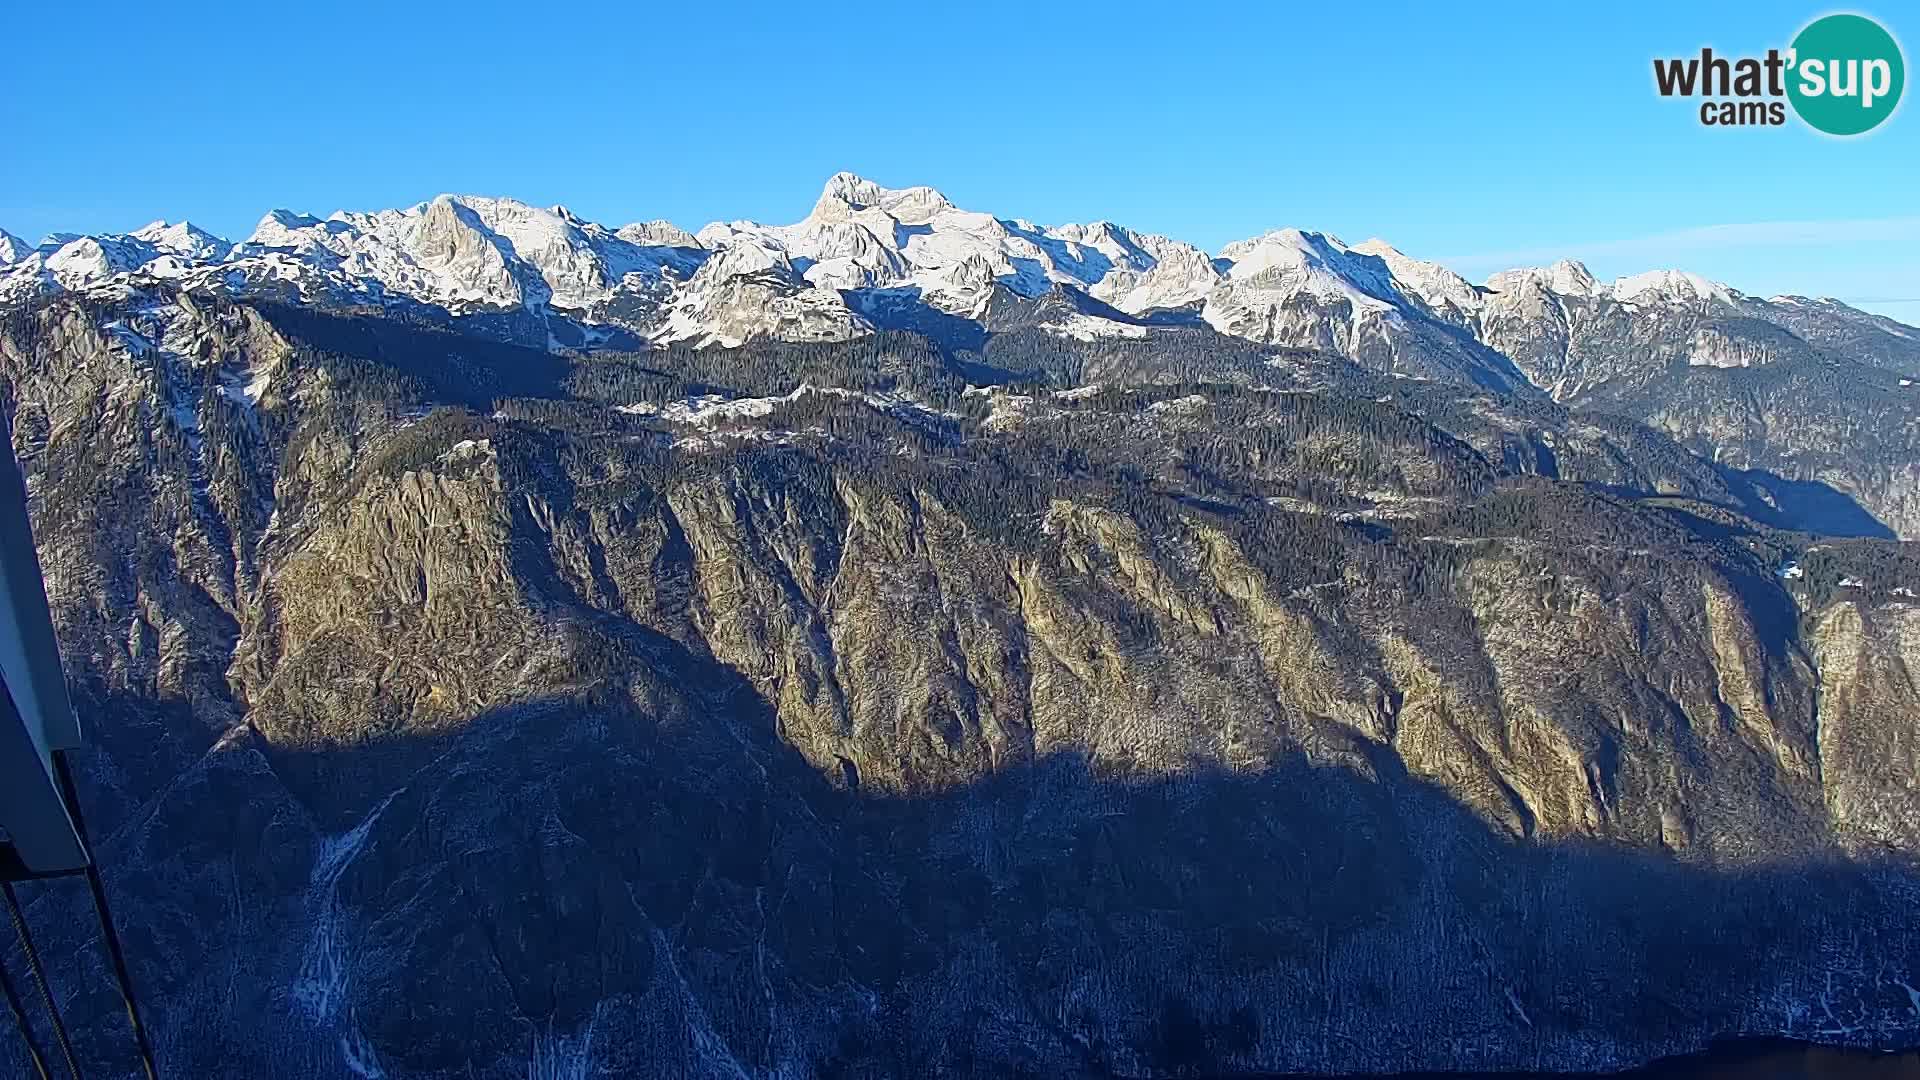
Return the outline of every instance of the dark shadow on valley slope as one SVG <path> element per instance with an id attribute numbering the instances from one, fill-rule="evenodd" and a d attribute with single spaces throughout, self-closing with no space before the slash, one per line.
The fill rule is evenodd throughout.
<path id="1" fill-rule="evenodd" d="M 1726 508 L 1772 528 L 1808 533 L 1819 536 L 1870 539 L 1898 539 L 1898 535 L 1851 496 L 1821 481 L 1790 481 L 1768 471 L 1722 469 L 1738 498 L 1727 500 Z M 1715 521 L 1665 505 L 1662 510 L 1685 521 L 1689 528 L 1704 536 L 1725 539 L 1752 533 L 1749 527 Z M 1623 499 L 1646 499 L 1653 494 L 1643 489 L 1613 484 L 1588 483 L 1588 487 Z"/>
<path id="2" fill-rule="evenodd" d="M 1018 762 L 961 789 L 886 796 L 835 784 L 776 736 L 772 709 L 738 674 L 672 638 L 631 628 L 617 668 L 582 672 L 592 691 L 498 707 L 445 737 L 291 754 L 242 737 L 189 772 L 140 833 L 107 849 L 129 947 L 174 1076 L 340 1075 L 343 1053 L 387 1076 L 526 1077 L 533 1056 L 589 1062 L 608 1076 L 774 1075 L 784 1064 L 822 1077 L 1220 1075 L 1441 1065 L 1465 1069 L 1622 1065 L 1754 1030 L 1857 1044 L 1920 1038 L 1920 929 L 1913 918 L 1920 877 L 1910 865 L 1825 862 L 1719 871 L 1605 843 L 1527 843 L 1497 830 L 1374 745 L 1329 724 L 1316 761 L 1294 751 L 1240 772 L 1196 762 L 1176 776 L 1127 775 L 1070 752 Z M 118 1007 L 89 976 L 68 987 L 68 1013 L 90 1046 L 116 1047 Z M 45 949 L 62 970 L 86 973 L 84 927 L 39 904 Z"/>
<path id="3" fill-rule="evenodd" d="M 312 309 L 261 302 L 257 307 L 284 332 L 314 349 L 387 367 L 419 383 L 418 391 L 428 400 L 490 411 L 492 402 L 503 397 L 564 398 L 564 382 L 573 364 L 567 357 L 485 337 L 453 332 L 436 324 L 411 322 L 396 318 L 355 318 Z"/>
<path id="4" fill-rule="evenodd" d="M 1777 509 L 1771 524 L 1827 536 L 1896 539 L 1896 533 L 1875 517 L 1850 496 L 1823 482 L 1790 480 L 1768 471 L 1755 469 L 1736 472 L 1737 476 L 1767 493 L 1772 499 Z"/>

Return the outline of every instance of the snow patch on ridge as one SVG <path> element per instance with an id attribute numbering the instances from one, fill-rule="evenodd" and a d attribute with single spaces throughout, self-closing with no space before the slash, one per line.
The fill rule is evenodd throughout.
<path id="1" fill-rule="evenodd" d="M 1675 270 L 1655 270 L 1616 279 L 1610 291 L 1616 300 L 1662 300 L 1672 302 L 1705 301 L 1734 302 L 1735 294 L 1727 286 L 1709 280 L 1697 274 Z"/>
<path id="2" fill-rule="evenodd" d="M 1577 261 L 1505 271 L 1476 286 L 1440 264 L 1411 257 L 1378 238 L 1350 248 L 1333 235 L 1288 228 L 1229 244 L 1215 257 L 1188 243 L 1104 221 L 1049 226 L 962 209 L 931 186 L 891 188 L 850 172 L 829 178 L 806 216 L 795 223 L 715 222 L 693 234 L 661 220 L 605 228 L 566 209 L 479 195 L 442 195 L 410 207 L 318 217 L 283 209 L 266 213 L 243 243 L 231 244 L 188 223 L 158 221 L 128 234 L 56 235 L 37 246 L 0 232 L 0 302 L 120 281 L 168 280 L 179 285 L 319 305 L 384 307 L 434 321 L 468 320 L 482 333 L 552 350 L 634 343 L 733 347 L 752 340 L 838 341 L 889 327 L 926 331 L 962 319 L 984 324 L 998 297 L 1042 298 L 1069 287 L 1130 317 L 1162 311 L 1192 312 L 1217 331 L 1263 343 L 1333 351 L 1387 372 L 1444 353 L 1431 366 L 1498 386 L 1512 375 L 1459 341 L 1460 331 L 1480 339 L 1489 313 L 1566 319 L 1568 301 L 1587 298 L 1649 308 L 1745 303 L 1740 293 L 1695 274 L 1663 269 L 1600 283 Z M 1066 315 L 1041 328 L 1078 340 L 1142 335 L 1134 323 Z M 1908 336 L 1909 330 L 1886 321 L 1881 332 Z"/>
<path id="3" fill-rule="evenodd" d="M 375 825 L 395 797 L 390 794 L 349 831 L 321 840 L 308 886 L 308 903 L 313 928 L 303 958 L 301 969 L 292 988 L 293 1000 L 311 1020 L 323 1023 L 336 1019 L 346 998 L 349 964 L 344 929 L 345 916 L 337 901 L 337 883 L 351 862 L 361 854 Z"/>

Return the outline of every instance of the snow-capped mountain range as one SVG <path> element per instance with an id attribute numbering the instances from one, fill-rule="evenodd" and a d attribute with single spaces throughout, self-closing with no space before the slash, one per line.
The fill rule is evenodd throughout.
<path id="1" fill-rule="evenodd" d="M 1326 350 L 1379 370 L 1461 379 L 1498 389 L 1541 380 L 1515 353 L 1539 352 L 1540 334 L 1566 354 L 1577 308 L 1614 313 L 1745 311 L 1804 301 L 1761 301 L 1692 274 L 1667 269 L 1600 283 L 1577 262 L 1506 271 L 1477 286 L 1439 264 L 1411 258 L 1378 238 L 1351 247 L 1333 235 L 1283 228 L 1227 245 L 1214 256 L 1189 243 L 1101 221 L 1052 227 L 957 208 L 930 186 L 892 189 L 843 172 L 829 180 L 808 216 L 793 225 L 717 222 L 691 234 L 661 220 L 608 229 L 558 206 L 544 209 L 503 198 L 443 195 L 407 209 L 315 217 L 275 209 L 236 245 L 190 225 L 159 221 L 127 235 L 53 235 L 36 247 L 0 231 L 0 304 L 54 291 L 163 279 L 188 286 L 338 307 L 398 307 L 546 347 L 740 344 L 753 339 L 842 340 L 886 328 L 972 327 L 991 332 L 995 300 L 1058 298 L 1041 316 L 1039 329 L 1082 339 L 1143 336 L 1159 328 L 1199 326 L 1258 342 Z M 1897 325 L 1823 300 L 1867 322 Z"/>

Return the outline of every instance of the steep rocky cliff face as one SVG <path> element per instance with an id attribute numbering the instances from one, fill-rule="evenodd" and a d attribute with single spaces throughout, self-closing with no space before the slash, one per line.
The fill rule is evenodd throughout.
<path id="1" fill-rule="evenodd" d="M 55 299 L 6 316 L 0 374 L 64 649 L 89 730 L 83 794 L 169 1076 L 1083 1075 L 1620 1065 L 1741 1032 L 1880 1046 L 1920 1039 L 1919 556 L 1894 541 L 1824 541 L 1792 529 L 1772 491 L 1647 427 L 1543 403 L 1362 374 L 1337 359 L 1295 353 L 1001 352 L 972 367 L 909 339 L 564 359 L 368 320 L 340 320 L 159 290 Z M 33 917 L 94 1074 L 130 1068 L 124 1022 L 66 886 L 33 888 Z"/>
<path id="2" fill-rule="evenodd" d="M 1633 415 L 1668 433 L 1702 455 L 1753 474 L 1753 479 L 1777 491 L 1782 502 L 1802 501 L 1812 525 L 1843 534 L 1920 537 L 1920 397 L 1914 394 L 1913 380 L 1861 365 L 1831 359 L 1750 369 L 1690 369 L 1616 401 L 1601 399 L 1588 404 Z"/>
<path id="3" fill-rule="evenodd" d="M 1498 290 L 1469 324 L 1488 345 L 1511 357 L 1531 382 L 1562 403 L 1638 419 L 1669 434 L 1709 461 L 1748 471 L 1825 530 L 1864 535 L 1920 536 L 1920 399 L 1914 390 L 1920 352 L 1910 328 L 1831 302 L 1784 296 L 1767 301 L 1727 294 L 1723 287 L 1680 279 L 1676 296 L 1643 291 L 1626 298 L 1597 286 L 1578 264 L 1562 264 L 1549 271 L 1514 271 L 1491 279 Z M 1853 513 L 1820 498 L 1824 487 L 1841 493 L 1855 504 Z"/>

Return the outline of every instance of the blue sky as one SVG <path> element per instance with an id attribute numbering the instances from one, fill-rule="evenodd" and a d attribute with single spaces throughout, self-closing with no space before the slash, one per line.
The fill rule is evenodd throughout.
<path id="1" fill-rule="evenodd" d="M 1843 141 L 1788 127 L 1714 130 L 1699 125 L 1693 104 L 1654 95 L 1650 59 L 1698 52 L 1761 53 L 1828 8 L 1815 5 L 1666 3 L 1425 5 L 1018 5 L 447 4 L 20 4 L 8 12 L 7 89 L 0 97 L 0 227 L 36 240 L 47 231 L 117 231 L 183 217 L 236 239 L 273 206 L 315 213 L 411 204 L 443 190 L 509 195 L 610 223 L 664 217 L 691 228 L 716 218 L 798 219 L 831 173 L 847 168 L 890 185 L 933 184 L 962 206 L 1047 222 L 1103 217 L 1210 247 L 1284 224 L 1334 231 L 1352 243 L 1378 234 L 1412 255 L 1443 259 L 1473 279 L 1509 265 L 1579 256 L 1603 277 L 1671 264 L 1753 291 L 1833 294 L 1920 323 L 1920 116 L 1910 104 L 1872 136 Z M 1864 6 L 1906 42 L 1920 40 L 1920 11 Z"/>

